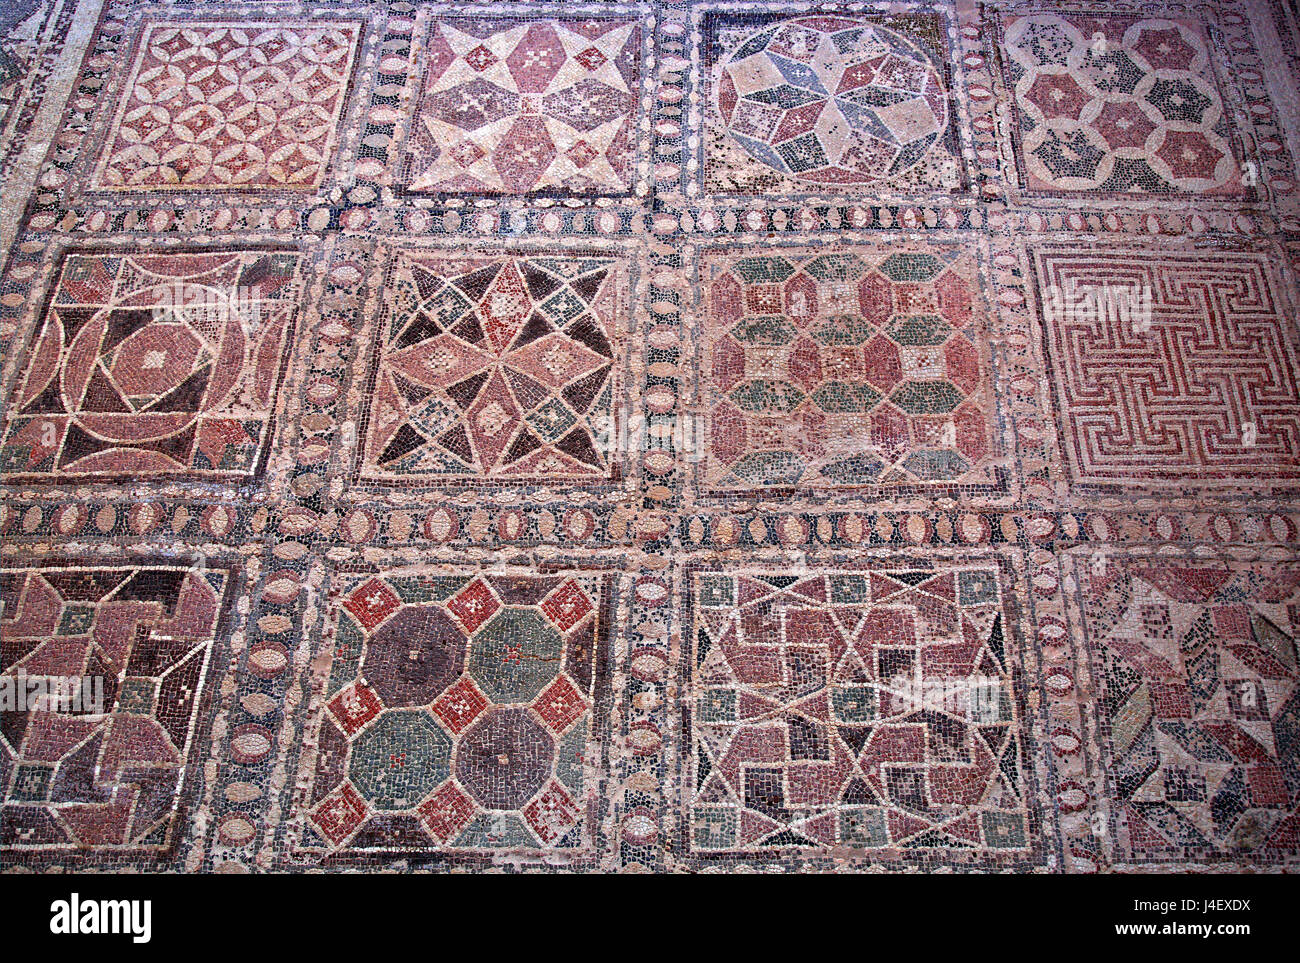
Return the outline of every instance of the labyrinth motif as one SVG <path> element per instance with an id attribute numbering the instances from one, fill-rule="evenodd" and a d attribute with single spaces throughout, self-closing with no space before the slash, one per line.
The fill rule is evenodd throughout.
<path id="1" fill-rule="evenodd" d="M 1021 757 L 1021 725 L 1011 678 L 1010 643 L 1002 615 L 998 573 L 994 568 L 962 565 L 935 570 L 838 571 L 798 574 L 757 571 L 697 571 L 693 577 L 693 626 L 687 666 L 693 695 L 687 780 L 690 849 L 697 854 L 829 849 L 957 849 L 987 853 L 1028 852 L 1032 843 Z"/>
<path id="2" fill-rule="evenodd" d="M 1018 156 L 1030 190 L 1058 192 L 1185 193 L 1239 195 L 1246 191 L 1233 145 L 1232 126 L 1216 83 L 1203 28 L 1188 21 L 1125 16 L 1036 14 L 1006 18 L 1003 41 L 1005 73 L 1016 104 Z"/>
<path id="3" fill-rule="evenodd" d="M 942 56 L 944 42 L 941 21 L 932 15 L 902 16 L 885 20 L 875 17 L 814 16 L 780 19 L 720 15 L 710 21 L 719 65 L 711 74 L 708 157 L 709 188 L 741 191 L 766 185 L 798 190 L 857 189 L 878 185 L 930 190 L 958 188 L 960 179 L 952 128 L 952 113 Z"/>
<path id="4" fill-rule="evenodd" d="M 1078 484 L 1171 484 L 1183 488 L 1209 488 L 1247 481 L 1267 487 L 1300 477 L 1300 390 L 1297 386 L 1298 357 L 1293 321 L 1278 298 L 1262 255 L 1181 253 L 1042 246 L 1034 252 L 1049 360 L 1071 476 Z"/>
<path id="5" fill-rule="evenodd" d="M 423 53 L 425 63 L 423 85 L 407 145 L 407 189 L 421 193 L 518 194 L 544 192 L 575 194 L 627 194 L 632 184 L 641 62 L 641 28 L 636 21 L 617 19 L 476 19 L 451 17 L 434 22 Z"/>
<path id="6" fill-rule="evenodd" d="M 385 292 L 387 311 L 376 345 L 362 476 L 375 481 L 462 479 L 602 478 L 611 475 L 611 454 L 606 443 L 618 384 L 626 290 L 622 263 L 607 257 L 565 256 L 455 257 L 402 252 L 394 260 Z"/>
<path id="7" fill-rule="evenodd" d="M 1106 738 L 1106 765 L 1113 788 L 1114 814 L 1127 857 L 1138 860 L 1205 859 L 1235 853 L 1269 856 L 1300 850 L 1300 696 L 1297 639 L 1300 578 L 1292 565 L 1222 565 L 1094 557 L 1079 563 L 1077 570 L 1092 656 L 1099 677 L 1098 710 Z"/>
<path id="8" fill-rule="evenodd" d="M 822 489 L 881 484 L 987 483 L 986 463 L 991 453 L 991 395 L 973 258 L 950 248 L 909 247 L 899 250 L 885 245 L 829 255 L 800 250 L 753 256 L 708 255 L 708 331 L 701 373 L 708 405 L 706 484 L 719 490 L 794 487 Z"/>
<path id="9" fill-rule="evenodd" d="M 557 850 L 579 855 L 590 846 L 595 828 L 586 817 L 596 789 L 589 768 L 597 759 L 612 580 L 594 575 L 414 574 L 398 571 L 376 576 L 338 575 L 341 605 L 334 613 L 334 634 L 318 696 L 314 759 L 303 773 L 305 822 L 297 845 L 300 851 L 489 854 L 494 850 Z"/>
<path id="10" fill-rule="evenodd" d="M 121 101 L 90 184 L 93 189 L 114 191 L 311 189 L 321 183 L 334 145 L 361 28 L 356 23 L 180 22 L 146 24 Z"/>
<path id="11" fill-rule="evenodd" d="M 249 250 L 211 254 L 133 255 L 106 252 L 70 254 L 64 262 L 39 335 L 33 344 L 0 451 L 0 467 L 6 478 L 57 481 L 122 478 L 177 477 L 211 480 L 248 480 L 261 470 L 273 430 L 273 411 L 298 299 L 297 252 Z"/>
<path id="12" fill-rule="evenodd" d="M 0 569 L 0 672 L 10 684 L 50 678 L 98 680 L 103 702 L 60 705 L 43 700 L 20 711 L 0 711 L 0 850 L 19 852 L 60 851 L 161 853 L 171 847 L 191 748 L 198 727 L 230 573 L 211 565 L 201 571 L 162 564 L 133 567 L 68 566 Z"/>

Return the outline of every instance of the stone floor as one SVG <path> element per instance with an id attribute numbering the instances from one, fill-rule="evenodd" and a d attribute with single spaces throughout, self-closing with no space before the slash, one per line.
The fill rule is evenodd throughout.
<path id="1" fill-rule="evenodd" d="M 1300 866 L 1300 179 L 1300 11 L 1295 0 L 813 3 L 716 1 L 417 3 L 400 0 L 9 0 L 0 6 L 0 393 L 0 867 L 231 872 L 400 868 L 690 872 L 1275 870 Z M 87 684 L 60 701 L 59 680 Z"/>

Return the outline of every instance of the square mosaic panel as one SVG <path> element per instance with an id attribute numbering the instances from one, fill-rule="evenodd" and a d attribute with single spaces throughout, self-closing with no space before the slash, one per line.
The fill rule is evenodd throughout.
<path id="1" fill-rule="evenodd" d="M 6 481 L 82 482 L 92 480 L 179 479 L 240 482 L 255 479 L 264 466 L 274 429 L 276 394 L 290 347 L 299 292 L 296 251 L 246 249 L 159 255 L 110 250 L 72 252 L 63 259 L 11 406 L 0 450 L 0 468 Z"/>
<path id="2" fill-rule="evenodd" d="M 1014 99 L 1014 146 L 1022 184 L 1030 191 L 1050 193 L 1195 194 L 1222 197 L 1254 197 L 1252 186 L 1243 181 L 1242 151 L 1215 73 L 1211 46 L 1203 23 L 1184 17 L 1047 11 L 1010 14 L 1000 23 L 1000 46 L 1005 79 Z"/>
<path id="3" fill-rule="evenodd" d="M 332 155 L 362 28 L 355 22 L 238 21 L 146 21 L 142 26 L 129 74 L 89 184 L 93 191 L 214 191 L 311 190 L 320 184 Z"/>
<path id="4" fill-rule="evenodd" d="M 1300 385 L 1296 382 L 1300 361 L 1291 311 L 1277 282 L 1269 254 L 1253 252 L 1148 250 L 1043 243 L 1031 250 L 1049 370 L 1070 480 L 1079 485 L 1206 491 L 1294 486 L 1300 475 Z"/>
<path id="5" fill-rule="evenodd" d="M 231 571 L 210 564 L 200 570 L 153 562 L 126 566 L 79 564 L 0 567 L 0 672 L 22 684 L 40 678 L 97 677 L 102 682 L 103 712 L 92 705 L 69 707 L 40 702 L 21 711 L 0 711 L 0 852 L 21 860 L 73 854 L 80 856 L 161 856 L 169 853 L 185 823 L 184 791 L 193 748 L 200 743 L 214 650 L 222 643 L 224 608 L 231 589 Z"/>
<path id="6" fill-rule="evenodd" d="M 634 184 L 643 50 L 643 21 L 633 17 L 544 17 L 524 19 L 495 17 L 437 17 L 431 23 L 419 54 L 422 67 L 419 95 L 402 155 L 402 182 L 407 192 L 423 194 L 554 195 L 626 195 Z"/>
<path id="7" fill-rule="evenodd" d="M 1033 863 L 1036 845 L 1022 711 L 1017 700 L 1013 639 L 1003 610 L 1002 575 L 996 562 L 983 560 L 919 569 L 903 567 L 790 572 L 756 567 L 690 570 L 690 632 L 683 669 L 691 694 L 683 757 L 685 844 L 693 857 L 811 858 L 832 850 L 843 855 L 950 855 Z"/>
<path id="8" fill-rule="evenodd" d="M 799 16 L 729 9 L 704 13 L 702 20 L 703 188 L 706 193 L 744 195 L 830 193 L 877 195 L 881 191 L 905 194 L 956 193 L 966 189 L 967 177 L 959 139 L 946 20 L 934 12 L 901 12 L 885 16 L 811 13 Z"/>
<path id="9" fill-rule="evenodd" d="M 707 415 L 701 471 L 703 487 L 715 491 L 828 491 L 873 488 L 995 492 L 1006 480 L 992 464 L 997 451 L 992 380 L 976 261 L 973 253 L 952 245 L 907 242 L 845 247 L 835 254 L 797 248 L 756 254 L 711 249 L 703 255 L 705 309 L 699 391 Z"/>
<path id="10" fill-rule="evenodd" d="M 1083 625 L 1097 693 L 1097 712 L 1114 826 L 1121 859 L 1143 862 L 1220 859 L 1234 856 L 1266 861 L 1296 854 L 1300 845 L 1300 690 L 1297 686 L 1300 571 L 1294 564 L 1095 555 L 1074 560 Z"/>
<path id="11" fill-rule="evenodd" d="M 1300 611 L 1300 248 L 1296 0 L 822 3 L 818 0 L 399 0 L 0 0 L 0 830 L 0 870 L 635 872 L 1249 872 L 1300 867 L 1296 624 Z M 108 702 L 101 713 L 44 704 L 10 712 L 5 687 L 18 676 L 100 675 Z"/>
<path id="12" fill-rule="evenodd" d="M 608 707 L 607 679 L 614 583 L 612 576 L 580 571 L 531 574 L 468 571 L 452 575 L 396 570 L 373 574 L 340 571 L 334 579 L 335 598 L 313 706 L 313 751 L 302 756 L 301 822 L 293 849 L 300 855 L 398 853 L 472 860 L 507 851 L 532 858 L 552 853 L 580 859 L 598 855 L 597 777 L 603 757 L 602 726 Z"/>
<path id="13" fill-rule="evenodd" d="M 467 256 L 399 249 L 391 262 L 382 294 L 384 309 L 373 349 L 359 475 L 363 481 L 390 484 L 447 481 L 601 480 L 616 477 L 619 467 L 608 444 L 619 391 L 627 315 L 626 262 L 615 256 L 557 251 L 550 254 L 497 253 Z"/>

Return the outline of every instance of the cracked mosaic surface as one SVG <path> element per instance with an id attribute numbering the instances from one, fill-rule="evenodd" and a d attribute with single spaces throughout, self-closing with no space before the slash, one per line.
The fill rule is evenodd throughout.
<path id="1" fill-rule="evenodd" d="M 1296 693 L 1296 572 L 1292 566 L 1095 557 L 1077 561 L 1081 607 L 1098 682 L 1099 722 L 1114 804 L 1113 816 L 1125 855 L 1132 861 L 1211 857 L 1246 848 L 1266 859 L 1295 853 L 1300 844 L 1300 823 L 1294 794 L 1300 701 Z"/>
<path id="2" fill-rule="evenodd" d="M 0 23 L 0 699 L 0 867 L 191 872 L 454 870 L 526 872 L 1272 872 L 1300 867 L 1296 692 L 1300 459 L 1295 318 L 1300 299 L 1300 99 L 1294 2 L 950 2 L 509 2 L 88 0 L 18 4 Z M 93 710 L 12 700 L 17 684 L 99 678 L 105 702 Z"/>

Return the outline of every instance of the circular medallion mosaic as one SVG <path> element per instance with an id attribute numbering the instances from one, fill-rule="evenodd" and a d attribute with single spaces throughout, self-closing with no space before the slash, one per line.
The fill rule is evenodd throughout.
<path id="1" fill-rule="evenodd" d="M 98 311 L 72 334 L 59 385 L 61 403 L 82 428 L 107 441 L 122 443 L 162 440 L 188 428 L 204 414 L 224 406 L 245 375 L 249 359 L 245 320 L 225 290 L 179 282 L 171 285 L 154 285 L 120 298 L 119 304 Z"/>
<path id="2" fill-rule="evenodd" d="M 809 16 L 767 26 L 748 37 L 724 60 L 717 90 L 717 106 L 729 133 L 752 157 L 784 174 L 819 184 L 860 184 L 896 175 L 916 165 L 941 137 L 948 123 L 948 104 L 942 78 L 929 57 L 914 43 L 887 28 L 860 18 Z"/>

